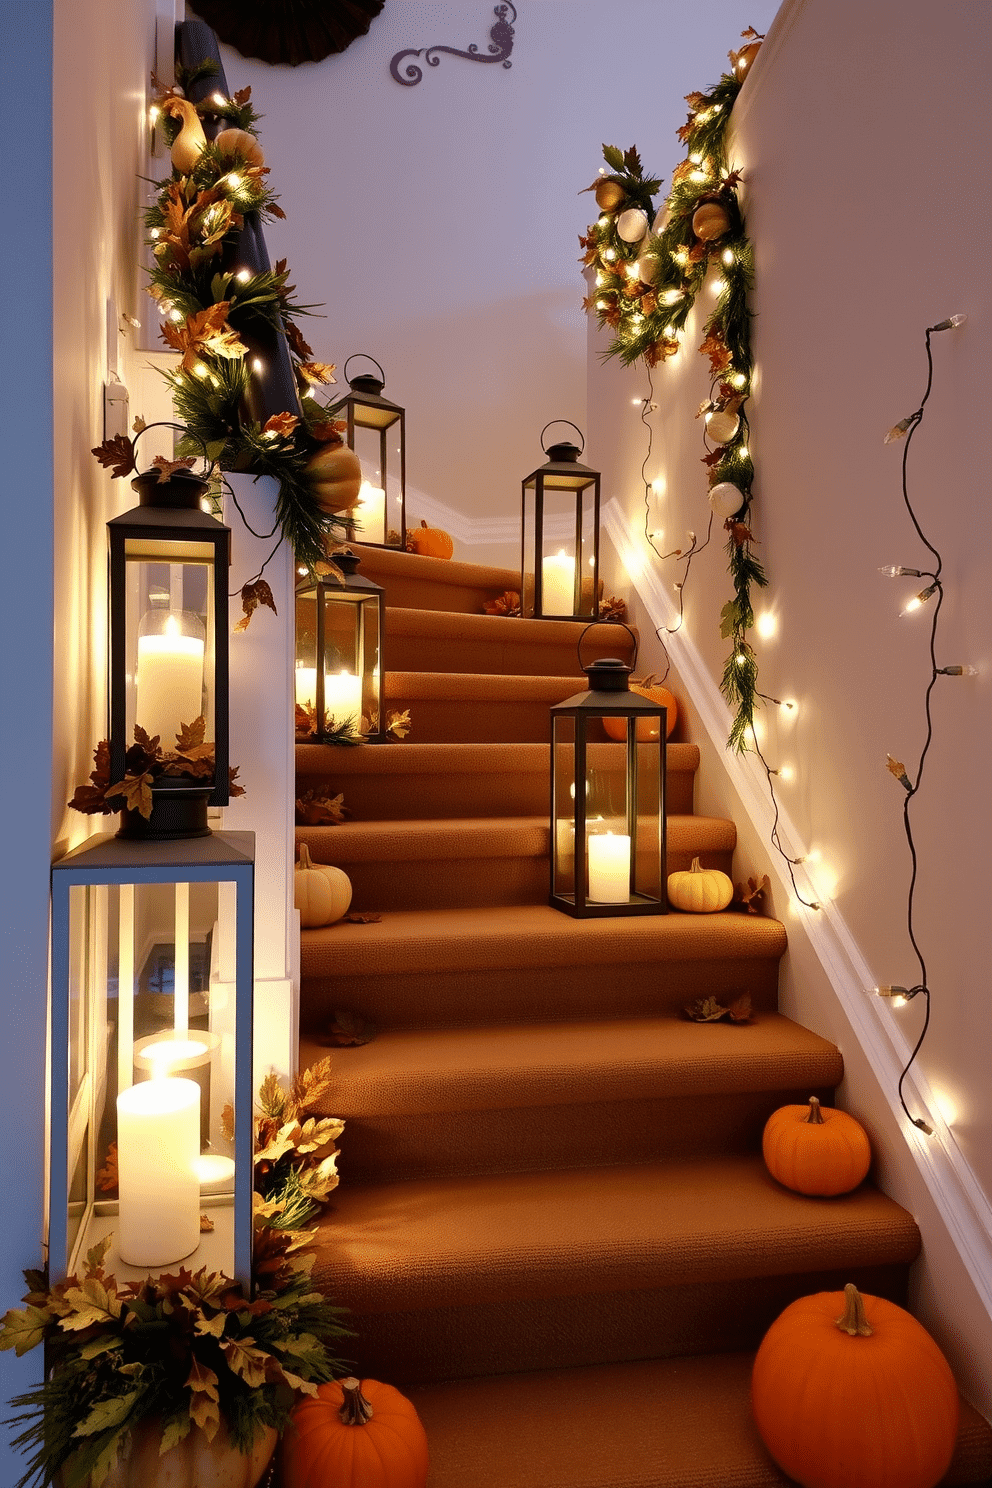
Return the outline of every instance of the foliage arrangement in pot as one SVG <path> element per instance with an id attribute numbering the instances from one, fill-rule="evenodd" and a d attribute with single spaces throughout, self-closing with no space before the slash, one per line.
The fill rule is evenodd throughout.
<path id="1" fill-rule="evenodd" d="M 46 1352 L 46 1380 L 11 1403 L 22 1412 L 12 1423 L 22 1428 L 13 1443 L 29 1456 L 28 1469 L 16 1488 L 53 1484 L 72 1488 L 256 1488 L 297 1401 L 344 1371 L 333 1351 L 348 1333 L 340 1312 L 309 1281 L 314 1256 L 300 1253 L 313 1236 L 300 1227 L 314 1217 L 338 1183 L 335 1140 L 344 1128 L 341 1120 L 312 1114 L 331 1080 L 331 1060 L 327 1057 L 284 1088 L 274 1074 L 261 1084 L 254 1142 L 255 1206 L 251 1296 L 238 1282 L 221 1273 L 186 1268 L 123 1286 L 103 1268 L 111 1236 L 89 1250 L 82 1273 L 50 1287 L 43 1272 L 28 1271 L 26 1307 L 8 1311 L 0 1328 L 0 1348 L 23 1354 L 43 1342 Z"/>
<path id="2" fill-rule="evenodd" d="M 9 1310 L 0 1331 L 0 1346 L 22 1353 L 44 1342 L 49 1372 L 43 1384 L 11 1402 L 23 1411 L 13 1422 L 23 1428 L 13 1443 L 30 1455 L 28 1470 L 16 1487 L 57 1482 L 63 1488 L 154 1487 L 224 1432 L 231 1441 L 223 1482 L 254 1488 L 248 1469 L 254 1459 L 260 1476 L 299 1394 L 313 1394 L 341 1368 L 330 1347 L 345 1333 L 338 1310 L 311 1288 L 309 1260 L 295 1253 L 308 1237 L 270 1228 L 261 1205 L 256 1223 L 253 1298 L 224 1274 L 186 1269 L 122 1286 L 102 1268 L 110 1237 L 89 1251 L 83 1273 L 49 1288 L 41 1272 L 27 1272 L 26 1308 Z M 161 1477 L 148 1476 L 148 1438 L 157 1437 Z M 130 1454 L 133 1441 L 141 1464 L 139 1481 Z"/>

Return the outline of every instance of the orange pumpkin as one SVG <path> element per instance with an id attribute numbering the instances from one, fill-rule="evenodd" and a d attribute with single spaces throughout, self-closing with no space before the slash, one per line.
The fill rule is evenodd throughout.
<path id="1" fill-rule="evenodd" d="M 650 675 L 640 680 L 630 682 L 629 689 L 667 709 L 666 738 L 670 737 L 676 723 L 678 710 L 676 698 Z M 641 742 L 657 740 L 660 734 L 660 720 L 644 718 L 637 721 L 636 730 L 636 739 Z M 604 717 L 602 721 L 605 730 L 610 738 L 620 741 L 626 740 L 626 719 Z"/>
<path id="2" fill-rule="evenodd" d="M 757 1351 L 752 1376 L 752 1401 L 756 1426 L 772 1457 L 787 1475 L 805 1488 L 934 1488 L 948 1469 L 956 1440 L 959 1404 L 953 1374 L 934 1340 L 907 1311 L 884 1299 L 859 1293 L 850 1283 L 843 1292 L 825 1292 L 795 1300 L 771 1326 Z"/>
<path id="3" fill-rule="evenodd" d="M 424 556 L 430 556 L 449 560 L 453 553 L 453 540 L 447 532 L 429 527 L 426 521 L 422 520 L 419 529 L 414 528 L 407 533 L 406 550 Z"/>
<path id="4" fill-rule="evenodd" d="M 362 479 L 360 459 L 348 445 L 340 442 L 324 444 L 308 461 L 306 471 L 309 483 L 319 507 L 326 513 L 334 514 L 354 506 L 357 500 Z"/>
<path id="5" fill-rule="evenodd" d="M 282 1441 L 282 1488 L 369 1488 L 425 1488 L 428 1471 L 427 1435 L 412 1404 L 395 1387 L 375 1381 L 349 1378 L 321 1385 L 316 1396 L 304 1398 L 293 1411 Z"/>
<path id="6" fill-rule="evenodd" d="M 807 1106 L 789 1105 L 776 1110 L 766 1123 L 762 1143 L 764 1160 L 772 1176 L 785 1186 L 799 1193 L 815 1196 L 831 1196 L 849 1192 L 860 1184 L 867 1174 L 872 1158 L 867 1136 L 860 1124 L 846 1112 L 833 1108 L 822 1109 L 817 1097 L 811 1097 Z"/>

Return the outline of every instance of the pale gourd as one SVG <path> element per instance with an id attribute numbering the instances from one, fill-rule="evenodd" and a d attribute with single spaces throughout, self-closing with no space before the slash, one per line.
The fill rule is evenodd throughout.
<path id="1" fill-rule="evenodd" d="M 361 485 L 362 475 L 360 460 L 353 450 L 343 442 L 327 442 L 309 460 L 305 468 L 308 482 L 317 504 L 323 512 L 332 514 L 351 509 L 356 503 Z"/>
<path id="2" fill-rule="evenodd" d="M 264 166 L 264 154 L 256 138 L 249 132 L 235 128 L 229 128 L 222 131 L 215 140 L 216 148 L 223 158 L 235 158 L 251 166 Z"/>
<path id="3" fill-rule="evenodd" d="M 353 886 L 344 871 L 336 866 L 313 863 L 306 844 L 301 844 L 299 862 L 294 875 L 294 903 L 300 914 L 301 926 L 309 928 L 331 924 L 341 919 L 350 907 Z"/>
<path id="4" fill-rule="evenodd" d="M 273 1427 L 265 1428 L 248 1452 L 242 1453 L 233 1444 L 223 1419 L 211 1442 L 202 1430 L 194 1427 L 184 1439 L 160 1455 L 164 1421 L 158 1417 L 146 1417 L 130 1434 L 126 1447 L 116 1458 L 108 1476 L 101 1480 L 102 1488 L 256 1488 L 266 1471 L 275 1449 L 277 1434 Z M 93 1488 L 92 1476 L 82 1479 L 81 1488 Z M 64 1477 L 60 1475 L 55 1482 L 62 1488 Z"/>
<path id="5" fill-rule="evenodd" d="M 693 857 L 690 870 L 671 873 L 668 878 L 668 896 L 670 904 L 675 908 L 689 913 L 713 913 L 725 909 L 733 898 L 734 889 L 731 879 L 720 870 L 702 868 L 698 857 Z"/>
<path id="6" fill-rule="evenodd" d="M 200 118 L 193 104 L 183 98 L 171 97 L 163 106 L 163 111 L 171 116 L 180 118 L 183 126 L 171 145 L 170 157 L 173 168 L 182 175 L 189 175 L 206 145 L 206 138 Z"/>

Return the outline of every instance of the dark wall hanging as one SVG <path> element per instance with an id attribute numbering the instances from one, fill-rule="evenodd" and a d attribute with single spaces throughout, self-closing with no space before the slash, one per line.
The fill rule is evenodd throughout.
<path id="1" fill-rule="evenodd" d="M 435 67 L 439 65 L 441 53 L 485 63 L 501 62 L 504 68 L 510 68 L 512 64 L 509 60 L 514 38 L 513 22 L 517 20 L 517 12 L 513 3 L 502 3 L 493 8 L 496 20 L 490 31 L 490 42 L 486 53 L 480 52 L 479 47 L 473 43 L 466 50 L 440 45 L 419 49 L 406 49 L 395 54 L 390 63 L 390 72 L 394 79 L 403 86 L 414 86 L 423 78 L 423 70 L 415 62 L 409 62 L 401 69 L 404 58 L 424 56 L 428 66 Z M 513 13 L 508 20 L 508 11 Z"/>
<path id="2" fill-rule="evenodd" d="M 296 65 L 308 61 L 319 61 L 330 54 L 343 52 L 355 38 L 368 32 L 371 22 L 383 9 L 384 0 L 196 0 L 195 9 L 223 41 L 236 48 L 242 55 L 257 58 L 273 65 Z"/>

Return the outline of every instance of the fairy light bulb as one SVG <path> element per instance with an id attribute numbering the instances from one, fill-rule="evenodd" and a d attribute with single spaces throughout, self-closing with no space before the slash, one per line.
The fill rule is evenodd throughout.
<path id="1" fill-rule="evenodd" d="M 246 283 L 253 277 L 250 270 L 246 268 L 242 268 L 236 273 L 235 277 L 239 282 Z"/>
<path id="2" fill-rule="evenodd" d="M 905 1005 L 920 993 L 926 990 L 923 985 L 918 985 L 911 988 L 894 984 L 883 984 L 870 989 L 872 994 L 882 998 L 891 1000 L 893 1006 Z"/>
<path id="3" fill-rule="evenodd" d="M 160 116 L 160 108 L 156 105 L 152 105 L 149 110 L 149 116 L 151 124 L 154 126 Z"/>
<path id="4" fill-rule="evenodd" d="M 878 571 L 882 574 L 889 577 L 914 576 L 923 576 L 920 570 L 899 565 L 888 565 L 880 567 Z"/>
<path id="5" fill-rule="evenodd" d="M 959 327 L 966 322 L 967 316 L 963 314 L 955 314 L 929 328 L 931 332 L 941 331 Z"/>
<path id="6" fill-rule="evenodd" d="M 603 253 L 603 258 L 608 262 L 613 262 L 616 258 L 616 251 L 612 248 L 607 248 Z"/>
<path id="7" fill-rule="evenodd" d="M 735 261 L 735 256 L 732 249 L 726 248 L 722 255 L 722 261 L 724 265 L 728 267 L 732 266 Z"/>
<path id="8" fill-rule="evenodd" d="M 214 92 L 211 97 L 211 101 L 218 107 L 222 108 L 228 106 L 228 99 L 219 92 Z"/>
<path id="9" fill-rule="evenodd" d="M 905 616 L 909 615 L 920 609 L 936 593 L 939 586 L 936 581 L 907 601 L 901 613 Z"/>
<path id="10" fill-rule="evenodd" d="M 261 373 L 264 369 L 265 364 L 262 358 L 256 356 L 253 359 L 252 364 L 252 368 L 255 373 Z"/>
<path id="11" fill-rule="evenodd" d="M 956 676 L 975 676 L 979 675 L 978 668 L 971 665 L 964 665 L 956 664 L 936 669 L 939 675 Z"/>

